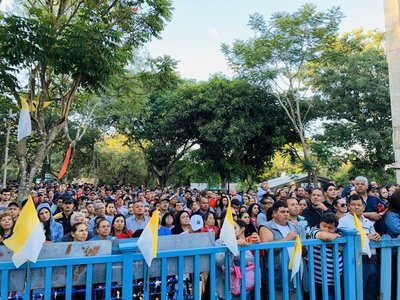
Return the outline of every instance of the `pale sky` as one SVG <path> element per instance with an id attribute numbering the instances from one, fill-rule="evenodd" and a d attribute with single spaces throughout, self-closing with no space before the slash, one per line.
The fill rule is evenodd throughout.
<path id="1" fill-rule="evenodd" d="M 334 6 L 339 6 L 345 17 L 341 25 L 341 32 L 347 32 L 356 28 L 375 29 L 384 30 L 384 21 L 383 0 L 311 0 L 307 1 L 299 0 L 173 0 L 174 8 L 172 21 L 167 24 L 166 28 L 161 34 L 160 40 L 155 39 L 146 46 L 152 58 L 166 54 L 179 61 L 178 70 L 182 77 L 200 80 L 207 80 L 211 74 L 220 72 L 231 76 L 231 72 L 220 49 L 222 43 L 232 44 L 235 39 L 247 39 L 253 35 L 247 24 L 250 15 L 258 11 L 267 21 L 272 13 L 279 11 L 293 12 L 306 2 L 315 4 L 319 10 L 324 11 Z M 2 0 L 0 10 L 10 10 L 12 0 Z"/>
<path id="2" fill-rule="evenodd" d="M 334 6 L 339 6 L 345 17 L 341 25 L 341 32 L 347 32 L 356 28 L 375 29 L 384 30 L 384 21 L 383 0 L 312 0 L 308 1 L 298 0 L 174 0 L 174 9 L 172 21 L 168 23 L 165 30 L 161 34 L 162 39 L 153 41 L 147 46 L 151 56 L 155 57 L 167 54 L 179 61 L 178 70 L 182 77 L 200 80 L 207 80 L 211 74 L 219 72 L 230 75 L 231 73 L 223 55 L 220 50 L 221 43 L 232 44 L 235 39 L 247 39 L 253 35 L 247 24 L 250 15 L 256 12 L 261 13 L 267 21 L 272 13 L 279 11 L 293 12 L 306 2 L 315 4 L 318 10 L 325 11 Z"/>

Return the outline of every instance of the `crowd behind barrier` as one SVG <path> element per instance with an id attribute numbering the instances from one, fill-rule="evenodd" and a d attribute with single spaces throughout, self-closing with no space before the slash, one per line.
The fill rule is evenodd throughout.
<path id="1" fill-rule="evenodd" d="M 381 188 L 363 176 L 349 178 L 349 185 L 344 187 L 337 186 L 332 182 L 321 188 L 294 186 L 280 188 L 274 191 L 269 188 L 267 180 L 262 181 L 257 191 L 251 189 L 241 194 L 234 189 L 226 193 L 215 191 L 202 191 L 180 188 L 152 189 L 129 185 L 101 186 L 48 183 L 40 183 L 33 186 L 31 193 L 48 243 L 98 241 L 119 241 L 140 236 L 155 209 L 160 210 L 159 236 L 196 234 L 202 232 L 209 232 L 216 240 L 215 246 L 188 250 L 170 250 L 157 253 L 159 257 L 177 257 L 178 264 L 176 276 L 162 278 L 150 277 L 145 266 L 143 284 L 132 291 L 132 260 L 114 254 L 105 271 L 106 283 L 105 293 L 99 286 L 93 286 L 91 275 L 87 275 L 85 294 L 80 296 L 87 299 L 98 298 L 111 299 L 112 289 L 125 297 L 144 293 L 145 298 L 152 294 L 148 291 L 153 285 L 153 298 L 161 295 L 161 299 L 171 299 L 173 294 L 179 299 L 215 299 L 333 299 L 385 299 L 396 299 L 398 282 L 397 267 L 399 260 L 397 254 L 399 245 L 396 238 L 400 233 L 400 192 L 394 183 Z M 12 184 L 1 191 L 0 206 L 0 241 L 9 238 L 24 202 L 18 203 L 18 186 Z M 239 258 L 227 253 L 219 234 L 229 202 L 235 222 L 234 227 L 238 245 L 243 247 Z M 293 244 L 298 234 L 304 242 L 300 272 L 293 279 L 287 266 L 293 251 Z M 371 246 L 361 252 L 361 246 L 355 235 L 342 235 L 343 231 L 355 232 L 358 219 L 368 242 Z M 113 268 L 113 262 L 122 262 L 123 266 L 123 284 L 119 285 L 112 281 L 109 274 Z M 210 255 L 210 272 L 199 272 L 199 254 Z M 194 269 L 190 272 L 183 272 L 183 255 L 180 251 L 194 259 Z M 72 283 L 67 283 L 64 293 L 65 299 L 72 299 Z M 74 261 L 66 258 L 67 274 L 72 275 Z M 4 270 L 12 268 L 3 264 L 1 278 L 4 283 L 9 276 Z M 104 257 L 87 257 L 95 263 L 106 262 Z M 254 275 L 253 284 L 246 283 L 246 274 Z M 55 292 L 46 286 L 46 300 Z M 34 265 L 42 267 L 52 263 L 47 260 Z M 93 264 L 80 260 L 80 263 L 89 263 L 86 270 L 92 270 Z M 8 287 L 2 286 L 2 295 L 8 294 Z M 51 270 L 45 268 L 46 278 L 51 277 Z M 142 261 L 140 254 L 134 254 L 135 260 Z M 381 240 L 383 234 L 387 234 L 391 237 Z M 125 249 L 127 243 L 121 243 L 121 249 Z M 161 269 L 167 268 L 162 259 Z M 388 272 L 382 272 L 383 265 Z M 132 247 L 128 252 L 132 255 Z"/>

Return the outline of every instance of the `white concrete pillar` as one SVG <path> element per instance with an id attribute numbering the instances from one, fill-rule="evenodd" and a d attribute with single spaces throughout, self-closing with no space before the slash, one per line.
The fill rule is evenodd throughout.
<path id="1" fill-rule="evenodd" d="M 387 58 L 389 69 L 390 97 L 391 101 L 392 124 L 393 132 L 393 144 L 395 156 L 395 164 L 393 164 L 396 174 L 397 183 L 400 183 L 400 0 L 384 0 L 385 21 L 386 35 L 386 44 Z"/>

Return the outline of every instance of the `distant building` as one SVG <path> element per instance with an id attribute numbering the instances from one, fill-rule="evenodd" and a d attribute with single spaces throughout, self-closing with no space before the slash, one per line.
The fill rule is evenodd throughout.
<path id="1" fill-rule="evenodd" d="M 274 190 L 278 188 L 280 188 L 284 186 L 288 186 L 289 187 L 294 184 L 298 186 L 308 187 L 308 175 L 306 174 L 292 174 L 290 175 L 286 175 L 281 177 L 270 179 L 268 180 L 269 184 L 269 187 Z M 326 184 L 332 181 L 331 179 L 319 176 L 317 176 L 317 180 L 318 184 L 319 187 L 323 187 Z M 313 183 L 311 183 L 311 186 L 313 186 Z"/>

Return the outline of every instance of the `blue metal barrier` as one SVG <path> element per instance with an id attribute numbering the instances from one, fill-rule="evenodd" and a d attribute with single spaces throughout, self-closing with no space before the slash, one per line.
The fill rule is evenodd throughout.
<path id="1" fill-rule="evenodd" d="M 231 255 L 225 246 L 203 247 L 205 248 L 161 251 L 157 252 L 157 259 L 160 263 L 157 276 L 150 275 L 152 271 L 143 262 L 143 257 L 138 251 L 135 241 L 133 241 L 119 244 L 120 254 L 93 256 L 74 258 L 60 258 L 40 260 L 36 263 L 30 263 L 30 269 L 42 269 L 44 289 L 40 291 L 42 298 L 36 297 L 35 290 L 30 290 L 31 277 L 27 276 L 26 288 L 27 292 L 19 291 L 23 299 L 54 299 L 55 292 L 65 295 L 65 299 L 73 299 L 78 292 L 85 299 L 133 299 L 132 295 L 138 293 L 145 300 L 155 298 L 155 294 L 160 299 L 186 299 L 200 300 L 201 294 L 201 288 L 204 284 L 201 280 L 201 273 L 208 273 L 210 299 L 214 299 L 217 290 L 216 279 L 220 271 L 216 263 L 216 255 L 225 254 L 224 264 L 225 270 L 224 286 L 226 299 L 231 299 L 230 288 L 230 273 Z M 316 300 L 315 284 L 315 258 L 312 249 L 317 246 L 321 248 L 322 258 L 326 253 L 328 247 L 333 247 L 334 257 L 335 300 L 341 300 L 341 291 L 345 300 L 362 299 L 362 272 L 360 239 L 355 231 L 344 231 L 344 235 L 329 243 L 318 240 L 303 240 L 301 245 L 308 250 L 305 257 L 309 275 L 307 280 L 298 273 L 295 277 L 296 286 L 295 293 L 296 299 L 301 300 L 307 293 L 307 299 Z M 245 247 L 240 247 L 241 291 L 240 299 L 246 299 L 246 282 L 245 257 L 246 251 L 252 251 L 254 258 L 255 285 L 253 295 L 254 299 L 275 299 L 274 264 L 274 253 L 279 253 L 282 261 L 283 288 L 282 293 L 284 300 L 289 299 L 289 271 L 287 267 L 289 260 L 286 249 L 294 246 L 294 241 L 253 244 Z M 392 254 L 396 252 L 396 263 L 400 263 L 397 253 L 400 248 L 400 240 L 384 237 L 380 243 L 371 243 L 371 247 L 381 248 L 381 254 L 382 266 L 386 267 L 381 277 L 381 300 L 395 299 L 390 295 L 391 279 L 396 280 L 397 286 L 400 286 L 400 275 L 392 279 L 389 267 L 392 261 Z M 0 262 L 1 282 L 0 299 L 18 299 L 10 293 L 9 284 L 3 284 L 12 280 L 9 272 L 16 269 L 11 262 Z M 66 284 L 64 289 L 55 289 L 52 285 L 53 269 L 62 267 L 66 268 Z M 268 268 L 268 285 L 265 290 L 268 295 L 261 293 L 261 270 L 263 266 L 261 258 L 262 253 L 267 256 Z M 93 277 L 94 270 L 97 265 L 104 265 L 104 283 L 93 283 Z M 86 282 L 84 286 L 74 286 L 74 277 L 77 273 L 86 275 Z M 339 262 L 339 250 L 343 255 L 343 286 L 340 285 Z M 321 266 L 325 283 L 327 278 L 327 263 L 323 258 Z M 328 300 L 328 284 L 323 284 L 323 300 Z M 142 270 L 142 279 L 133 278 L 138 271 Z M 206 267 L 202 261 L 204 255 L 208 258 Z M 177 266 L 171 272 L 171 260 Z M 187 265 L 188 258 L 193 262 L 189 269 Z M 396 298 L 400 300 L 398 289 Z M 119 271 L 123 275 L 115 276 Z M 303 289 L 303 282 L 308 288 Z"/>
<path id="2" fill-rule="evenodd" d="M 399 271 L 400 267 L 400 257 L 398 254 L 400 250 L 400 238 L 392 238 L 388 235 L 384 235 L 380 242 L 370 242 L 370 248 L 376 248 L 379 253 L 380 250 L 380 274 L 380 300 L 390 300 L 395 299 L 400 300 L 400 275 Z M 395 273 L 392 272 L 392 268 L 394 268 Z"/>

